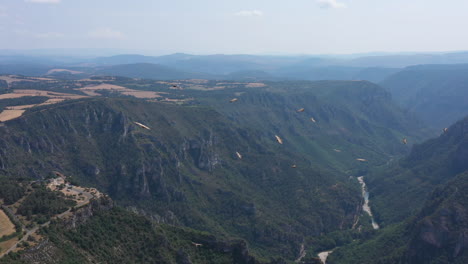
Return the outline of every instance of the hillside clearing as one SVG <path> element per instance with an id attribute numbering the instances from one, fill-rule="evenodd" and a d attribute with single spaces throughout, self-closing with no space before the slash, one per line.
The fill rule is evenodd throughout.
<path id="1" fill-rule="evenodd" d="M 29 96 L 45 96 L 50 98 L 63 99 L 78 99 L 86 97 L 81 95 L 62 93 L 39 90 L 24 90 L 20 89 L 22 90 L 14 90 L 13 93 L 1 94 L 0 96 L 0 100 L 3 99 L 8 99 L 24 97 Z"/>
<path id="2" fill-rule="evenodd" d="M 80 71 L 76 71 L 67 69 L 52 69 L 50 70 L 45 74 L 48 75 L 55 73 L 62 72 L 66 72 L 72 74 L 79 74 L 84 73 Z"/>
<path id="3" fill-rule="evenodd" d="M 15 226 L 10 220 L 3 210 L 0 210 L 0 238 L 7 235 L 13 234 L 15 231 Z"/>
<path id="4" fill-rule="evenodd" d="M 25 111 L 26 110 L 4 110 L 4 111 L 0 113 L 0 122 L 4 122 L 10 120 L 20 117 Z"/>
<path id="5" fill-rule="evenodd" d="M 143 91 L 131 89 L 121 86 L 110 84 L 103 83 L 103 84 L 96 85 L 92 86 L 88 86 L 78 89 L 78 90 L 83 92 L 90 96 L 101 96 L 101 94 L 97 92 L 100 90 L 109 90 L 113 92 L 118 92 L 124 95 L 132 96 L 138 98 L 157 98 L 161 97 L 158 92 L 148 91 Z"/>

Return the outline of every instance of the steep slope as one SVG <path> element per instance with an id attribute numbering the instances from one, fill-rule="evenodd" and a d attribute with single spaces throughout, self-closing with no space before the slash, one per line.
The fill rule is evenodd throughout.
<path id="1" fill-rule="evenodd" d="M 417 114 L 428 124 L 439 129 L 446 127 L 462 118 L 468 114 L 468 106 L 465 101 L 468 95 L 468 64 L 456 64 L 454 65 L 425 65 L 408 67 L 384 80 L 381 85 L 389 90 L 394 98 L 398 102 L 405 108 Z"/>
<path id="2" fill-rule="evenodd" d="M 113 202 L 107 197 L 101 197 L 100 199 L 92 200 L 90 204 L 72 210 L 72 215 L 59 220 L 54 220 L 50 224 L 42 226 L 37 233 L 20 246 L 22 250 L 18 252 L 12 252 L 0 259 L 0 263 L 124 263 L 224 263 L 255 264 L 260 262 L 250 255 L 245 241 L 240 240 L 226 241 L 220 240 L 210 234 L 189 229 L 161 224 L 131 212 L 119 207 L 114 207 Z"/>
<path id="3" fill-rule="evenodd" d="M 332 254 L 327 263 L 382 263 L 422 264 L 427 263 L 452 263 L 459 264 L 468 262 L 468 244 L 467 240 L 468 224 L 468 196 L 466 192 L 468 188 L 468 175 L 466 171 L 449 181 L 445 186 L 438 186 L 428 198 L 425 204 L 417 215 L 401 223 L 385 229 L 377 236 L 369 241 L 357 242 L 339 249 Z"/>
<path id="4" fill-rule="evenodd" d="M 405 262 L 410 263 L 428 263 L 436 261 L 439 263 L 468 263 L 468 195 L 466 191 L 468 188 L 468 172 L 465 172 L 451 181 L 443 188 L 437 188 L 409 228 L 412 231 L 408 248 L 405 252 L 404 257 Z"/>
<path id="5" fill-rule="evenodd" d="M 445 184 L 456 175 L 468 170 L 468 165 L 466 162 L 468 150 L 468 117 L 463 120 L 458 122 L 449 128 L 448 131 L 437 138 L 429 140 L 419 145 L 414 146 L 409 156 L 391 165 L 369 175 L 368 180 L 370 191 L 373 197 L 371 198 L 376 216 L 383 225 L 393 223 L 404 219 L 421 208 L 428 196 L 435 187 L 440 184 Z"/>
<path id="6" fill-rule="evenodd" d="M 136 211 L 156 221 L 173 225 L 182 225 L 211 232 L 223 240 L 244 239 L 257 257 L 281 256 L 291 260 L 297 259 L 304 251 L 312 252 L 328 245 L 321 235 L 337 231 L 351 229 L 361 211 L 361 198 L 358 183 L 348 176 L 364 173 L 369 166 L 386 163 L 391 157 L 401 155 L 410 149 L 400 141 L 405 136 L 411 143 L 423 138 L 427 133 L 422 125 L 396 107 L 385 90 L 370 82 L 302 82 L 248 83 L 229 86 L 234 88 L 208 91 L 178 90 L 173 93 L 194 98 L 188 105 L 183 106 L 132 99 L 91 99 L 67 102 L 29 110 L 21 118 L 7 122 L 0 127 L 0 169 L 12 179 L 19 177 L 43 178 L 55 170 L 73 177 L 82 184 L 96 187 L 109 194 L 121 205 Z M 363 158 L 368 162 L 359 162 L 356 158 Z M 238 102 L 228 103 L 235 96 Z"/>
<path id="7" fill-rule="evenodd" d="M 275 141 L 274 136 L 278 135 L 284 139 L 287 147 L 298 153 L 304 155 L 314 163 L 340 170 L 347 173 L 361 173 L 368 168 L 367 163 L 358 164 L 356 158 L 363 158 L 373 165 L 386 163 L 390 158 L 408 152 L 410 148 L 400 142 L 404 137 L 408 138 L 410 145 L 432 135 L 430 131 L 426 130 L 421 122 L 399 109 L 392 101 L 389 93 L 377 85 L 363 81 L 358 82 L 348 81 L 322 81 L 320 82 L 268 82 L 265 87 L 232 89 L 212 92 L 208 95 L 204 93 L 194 93 L 190 95 L 215 108 L 235 122 L 258 130 L 262 137 Z M 239 99 L 234 103 L 226 103 L 233 98 Z M 303 113 L 296 111 L 304 107 Z"/>
<path id="8" fill-rule="evenodd" d="M 66 252 L 62 259 L 66 262 L 72 259 L 78 264 L 78 260 L 90 263 L 100 262 L 115 263 L 233 263 L 257 264 L 254 258 L 248 255 L 248 250 L 244 241 L 222 241 L 209 234 L 184 228 L 165 225 L 157 225 L 141 216 L 136 215 L 122 209 L 117 208 L 112 210 L 97 213 L 88 221 L 74 230 L 70 230 L 65 226 L 56 225 L 46 230 L 59 249 Z"/>
<path id="9" fill-rule="evenodd" d="M 127 99 L 91 99 L 64 103 L 32 110 L 18 119 L 7 122 L 1 128 L 0 143 L 2 147 L 0 163 L 3 173 L 13 178 L 19 176 L 41 178 L 56 170 L 75 178 L 80 182 L 97 187 L 109 194 L 121 205 L 133 207 L 152 218 L 166 223 L 181 224 L 201 230 L 206 230 L 225 237 L 239 237 L 247 240 L 257 255 L 271 256 L 272 252 L 294 259 L 305 238 L 340 229 L 351 228 L 360 201 L 357 186 L 349 185 L 347 176 L 315 164 L 311 165 L 298 155 L 283 148 L 277 143 L 263 137 L 256 131 L 243 128 L 230 122 L 218 113 L 205 107 L 191 106 L 178 106 Z M 138 126 L 133 122 L 139 122 L 151 128 L 147 130 Z M 236 151 L 242 155 L 242 159 L 237 158 Z M 290 167 L 297 163 L 297 168 Z"/>
<path id="10" fill-rule="evenodd" d="M 468 187 L 468 167 L 466 163 L 468 140 L 468 117 L 450 127 L 446 133 L 437 138 L 415 146 L 408 157 L 368 175 L 372 205 L 379 222 L 385 228 L 373 237 L 356 241 L 351 244 L 335 250 L 327 263 L 427 263 L 466 263 L 468 259 L 466 234 L 468 229 L 468 197 L 466 191 Z"/>

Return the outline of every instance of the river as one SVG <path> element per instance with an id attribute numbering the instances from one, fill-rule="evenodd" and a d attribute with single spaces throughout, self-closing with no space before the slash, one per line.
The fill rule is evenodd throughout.
<path id="1" fill-rule="evenodd" d="M 368 192 L 366 184 L 364 180 L 364 176 L 357 177 L 357 178 L 361 186 L 362 197 L 364 198 L 364 203 L 362 207 L 363 209 L 371 218 L 372 227 L 376 230 L 379 229 L 379 225 L 376 222 L 373 216 L 371 209 L 369 205 L 369 192 Z M 326 261 L 328 257 L 333 251 L 335 249 L 327 251 L 321 252 L 318 255 L 318 256 L 323 264 L 326 264 Z"/>
<path id="2" fill-rule="evenodd" d="M 371 209 L 369 205 L 369 192 L 368 192 L 366 184 L 364 180 L 364 176 L 357 177 L 357 178 L 361 186 L 362 194 L 362 195 L 364 199 L 363 209 L 371 218 L 372 227 L 375 229 L 379 229 L 379 225 L 376 222 L 373 216 Z"/>

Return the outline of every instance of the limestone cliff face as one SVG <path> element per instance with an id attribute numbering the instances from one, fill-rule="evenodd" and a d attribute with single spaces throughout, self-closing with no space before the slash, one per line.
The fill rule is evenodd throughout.
<path id="1" fill-rule="evenodd" d="M 81 208 L 74 210 L 72 216 L 63 220 L 62 223 L 67 229 L 73 229 L 80 225 L 85 223 L 98 212 L 107 210 L 111 210 L 114 206 L 114 202 L 109 197 L 105 196 L 97 199 L 92 199 L 89 204 Z"/>
<path id="2" fill-rule="evenodd" d="M 337 229 L 352 228 L 360 201 L 359 193 L 352 189 L 338 173 L 316 163 L 312 166 L 300 155 L 289 150 L 287 146 L 279 146 L 273 137 L 264 137 L 258 131 L 234 123 L 214 110 L 202 107 L 183 107 L 128 100 L 97 99 L 63 103 L 51 109 L 34 110 L 0 128 L 0 167 L 12 174 L 40 178 L 47 177 L 51 171 L 58 171 L 109 194 L 118 204 L 133 209 L 157 222 L 187 226 L 192 228 L 227 234 L 245 239 L 251 243 L 265 243 L 277 245 L 282 248 L 278 254 L 294 256 L 306 236 L 314 236 Z M 74 228 L 94 213 L 92 206 L 76 213 L 67 223 L 70 228 Z M 297 216 L 298 221 L 290 221 L 286 215 Z M 148 126 L 149 130 L 134 124 L 135 121 Z M 239 159 L 236 154 L 239 150 L 244 158 Z M 292 169 L 291 164 L 297 164 L 297 168 Z"/>
<path id="3" fill-rule="evenodd" d="M 182 182 L 180 167 L 192 164 L 199 170 L 211 172 L 222 163 L 221 155 L 216 147 L 220 144 L 220 135 L 210 130 L 204 129 L 195 133 L 182 133 L 174 129 L 172 124 L 165 119 L 165 126 L 156 133 L 146 133 L 132 123 L 138 117 L 130 117 L 120 111 L 107 107 L 93 105 L 85 107 L 78 112 L 70 106 L 51 113 L 37 113 L 34 118 L 28 116 L 11 122 L 11 126 L 20 127 L 24 132 L 34 128 L 34 133 L 16 133 L 11 130 L 8 124 L 1 128 L 4 137 L 0 137 L 0 168 L 6 170 L 15 170 L 22 174 L 36 178 L 45 178 L 44 171 L 56 170 L 83 178 L 107 187 L 106 191 L 112 194 L 125 193 L 139 199 L 146 199 L 150 197 L 157 197 L 165 201 L 183 201 L 187 198 L 182 192 L 175 190 L 169 182 L 177 175 L 177 181 Z M 17 160 L 29 163 L 26 169 Z M 114 184 L 113 179 L 126 179 Z M 46 159 L 34 159 L 39 155 Z"/>
<path id="4" fill-rule="evenodd" d="M 468 228 L 457 228 L 458 226 L 467 224 L 467 218 L 466 211 L 463 207 L 462 211 L 455 208 L 450 209 L 443 209 L 438 212 L 436 216 L 428 219 L 423 219 L 419 225 L 418 224 L 417 234 L 411 242 L 409 251 L 408 253 L 409 263 L 423 263 L 430 262 L 434 257 L 446 251 L 451 253 L 447 256 L 451 259 L 458 257 L 462 252 L 468 248 L 468 239 L 467 241 Z"/>
<path id="5" fill-rule="evenodd" d="M 468 259 L 468 197 L 466 193 L 468 174 L 465 174 L 458 177 L 443 189 L 437 190 L 432 196 L 429 203 L 424 208 L 415 221 L 410 230 L 414 230 L 405 258 L 407 263 L 429 263 L 435 259 L 442 258 L 447 261 L 451 262 L 460 261 L 460 259 Z"/>

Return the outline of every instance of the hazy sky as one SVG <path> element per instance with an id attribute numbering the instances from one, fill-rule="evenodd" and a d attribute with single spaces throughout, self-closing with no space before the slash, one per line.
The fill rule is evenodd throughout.
<path id="1" fill-rule="evenodd" d="M 108 48 L 144 51 L 154 54 L 181 52 L 200 54 L 225 53 L 229 54 L 242 53 L 258 54 L 275 53 L 293 54 L 350 53 L 380 51 L 435 51 L 468 50 L 468 15 L 468 0 L 275 0 L 0 0 L 0 49 L 86 48 Z"/>

